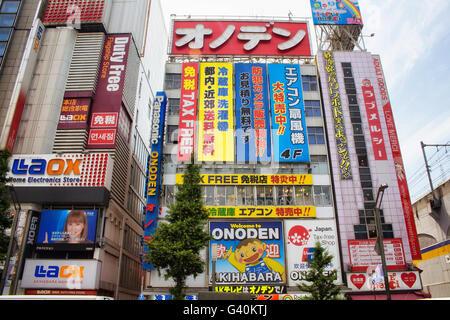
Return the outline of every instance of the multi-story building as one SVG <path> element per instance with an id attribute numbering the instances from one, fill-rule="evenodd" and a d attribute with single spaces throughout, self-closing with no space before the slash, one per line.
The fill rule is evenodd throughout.
<path id="1" fill-rule="evenodd" d="M 163 222 L 177 190 L 176 184 L 181 183 L 185 165 L 192 153 L 201 167 L 204 203 L 210 213 L 208 228 L 214 239 L 202 255 L 207 263 L 206 271 L 195 278 L 188 278 L 188 295 L 196 296 L 200 291 L 208 291 L 212 286 L 211 246 L 216 243 L 220 251 L 216 264 L 217 276 L 214 290 L 221 292 L 246 292 L 254 294 L 298 294 L 296 284 L 301 278 L 300 272 L 305 270 L 316 241 L 320 241 L 335 257 L 329 269 L 339 269 L 338 283 L 342 283 L 338 235 L 332 191 L 325 123 L 321 100 L 316 63 L 311 53 L 307 23 L 301 21 L 231 20 L 177 20 L 173 21 L 173 37 L 171 42 L 169 60 L 166 64 L 164 88 L 167 98 L 167 107 L 163 150 L 164 162 L 160 220 Z M 166 280 L 152 269 L 145 293 L 154 299 L 167 299 L 168 289 L 173 283 Z M 253 263 L 237 263 L 233 259 L 238 249 L 246 245 L 244 238 L 256 238 L 258 245 L 265 248 Z M 261 29 L 268 35 L 269 41 L 249 43 L 237 40 Z M 264 260 L 269 269 L 260 272 L 244 270 Z M 204 38 L 199 29 L 208 30 L 213 35 Z"/>
<path id="2" fill-rule="evenodd" d="M 10 269 L 6 278 L 3 293 L 48 294 L 89 294 L 110 296 L 119 299 L 138 298 L 143 281 L 142 265 L 139 255 L 142 250 L 141 245 L 147 159 L 149 153 L 151 106 L 157 91 L 162 85 L 167 37 L 159 1 L 138 1 L 106 0 L 72 1 L 49 0 L 40 2 L 40 10 L 25 20 L 32 29 L 26 43 L 24 57 L 18 60 L 20 65 L 17 78 L 11 78 L 13 93 L 8 109 L 2 110 L 3 122 L 2 145 L 7 147 L 14 153 L 10 162 L 13 194 L 20 213 L 24 235 L 17 247 L 17 253 L 10 252 Z M 77 232 L 69 229 L 73 218 L 83 222 L 84 230 L 75 238 L 69 237 Z M 12 43 L 8 56 L 14 48 Z"/>

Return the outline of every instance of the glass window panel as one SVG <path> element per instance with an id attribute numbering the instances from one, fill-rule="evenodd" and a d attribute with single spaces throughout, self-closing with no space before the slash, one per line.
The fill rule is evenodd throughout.
<path id="1" fill-rule="evenodd" d="M 312 195 L 311 190 L 311 186 L 296 186 L 295 189 L 295 204 L 298 205 L 313 205 Z"/>
<path id="2" fill-rule="evenodd" d="M 216 190 L 215 203 L 216 206 L 221 206 L 225 205 L 225 186 L 216 186 Z"/>
<path id="3" fill-rule="evenodd" d="M 0 41 L 8 41 L 9 37 L 10 34 L 12 29 L 10 28 L 0 28 Z"/>
<path id="4" fill-rule="evenodd" d="M 14 21 L 16 16 L 15 14 L 0 14 L 0 27 L 10 27 L 14 25 Z"/>
<path id="5" fill-rule="evenodd" d="M 245 203 L 245 187 L 243 186 L 237 186 L 237 199 L 236 204 L 239 205 L 244 205 Z"/>
<path id="6" fill-rule="evenodd" d="M 20 1 L 3 1 L 0 11 L 2 13 L 17 13 L 20 3 Z"/>
<path id="7" fill-rule="evenodd" d="M 245 200 L 245 205 L 249 205 L 251 206 L 255 205 L 254 188 L 253 186 L 246 186 L 245 189 L 245 195 L 246 193 Z"/>
<path id="8" fill-rule="evenodd" d="M 226 205 L 233 206 L 235 205 L 235 190 L 234 186 L 228 186 L 226 187 L 225 188 L 225 198 L 226 196 L 225 202 L 226 200 Z"/>

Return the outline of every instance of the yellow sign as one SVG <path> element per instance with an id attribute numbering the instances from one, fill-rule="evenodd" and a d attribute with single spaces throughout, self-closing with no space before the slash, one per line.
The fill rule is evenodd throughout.
<path id="1" fill-rule="evenodd" d="M 210 218 L 307 218 L 316 217 L 316 211 L 314 206 L 266 206 L 264 207 L 248 206 L 242 207 L 221 206 L 217 207 L 204 207 L 208 210 Z"/>
<path id="2" fill-rule="evenodd" d="M 313 183 L 312 175 L 308 174 L 301 175 L 297 174 L 275 174 L 271 175 L 251 174 L 200 174 L 201 179 L 200 184 L 203 185 L 312 185 Z M 183 174 L 176 174 L 176 184 L 183 184 Z"/>
<path id="3" fill-rule="evenodd" d="M 233 63 L 201 63 L 200 68 L 199 111 L 198 160 L 201 161 L 234 161 L 235 150 L 234 143 L 234 131 L 233 133 L 234 119 L 233 86 Z"/>

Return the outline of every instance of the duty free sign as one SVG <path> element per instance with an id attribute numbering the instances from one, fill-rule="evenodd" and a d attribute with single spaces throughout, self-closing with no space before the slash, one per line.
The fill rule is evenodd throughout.
<path id="1" fill-rule="evenodd" d="M 385 286 L 383 278 L 377 278 L 367 273 L 347 273 L 347 283 L 348 287 L 354 291 L 362 292 L 365 291 L 385 291 Z M 388 272 L 390 290 L 422 290 L 422 285 L 420 277 L 418 271 L 401 271 L 399 272 Z"/>

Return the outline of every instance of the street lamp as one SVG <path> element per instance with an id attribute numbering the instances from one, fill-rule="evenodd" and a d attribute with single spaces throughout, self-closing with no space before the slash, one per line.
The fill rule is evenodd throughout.
<path id="1" fill-rule="evenodd" d="M 389 285 L 389 280 L 387 272 L 386 260 L 383 242 L 383 232 L 381 224 L 380 211 L 381 203 L 383 198 L 384 192 L 389 186 L 386 184 L 382 184 L 378 189 L 378 191 L 375 203 L 375 214 L 376 222 L 377 238 L 375 248 L 376 253 L 381 256 L 385 287 L 386 292 L 387 300 L 391 300 L 390 290 Z"/>

